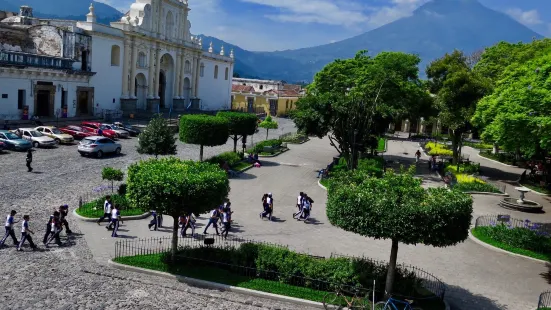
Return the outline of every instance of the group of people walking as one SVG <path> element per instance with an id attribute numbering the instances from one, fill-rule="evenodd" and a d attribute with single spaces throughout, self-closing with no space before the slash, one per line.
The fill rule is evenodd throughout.
<path id="1" fill-rule="evenodd" d="M 123 223 L 120 211 L 115 204 L 112 203 L 111 196 L 107 194 L 104 204 L 104 214 L 98 219 L 97 224 L 100 225 L 102 221 L 103 221 L 107 218 L 109 223 L 106 227 L 107 230 L 112 230 L 111 237 L 118 237 L 117 233 L 119 228 L 119 224 L 122 222 Z"/>
<path id="2" fill-rule="evenodd" d="M 262 198 L 262 202 L 263 212 L 260 213 L 260 217 L 261 219 L 266 218 L 270 221 L 272 220 L 272 216 L 274 208 L 274 201 L 272 193 L 267 193 L 269 194 L 264 194 Z"/>
<path id="3" fill-rule="evenodd" d="M 231 202 L 227 201 L 222 205 L 212 210 L 209 215 L 209 221 L 204 230 L 203 234 L 207 234 L 208 228 L 212 225 L 215 229 L 217 235 L 222 235 L 227 238 L 229 231 L 231 227 L 231 223 L 232 221 L 231 216 L 233 212 L 231 209 Z M 218 229 L 218 224 L 219 220 L 221 223 L 221 233 Z M 193 221 L 193 230 L 195 227 L 195 221 Z M 185 230 L 181 233 L 185 235 Z"/>
<path id="4" fill-rule="evenodd" d="M 0 241 L 0 247 L 4 246 L 8 237 L 12 237 L 11 238 L 18 251 L 22 251 L 22 246 L 27 240 L 32 250 L 37 250 L 38 248 L 36 244 L 35 244 L 31 235 L 34 235 L 34 231 L 30 229 L 30 215 L 24 215 L 21 224 L 21 236 L 18 242 L 15 232 L 14 225 L 19 222 L 14 219 L 17 214 L 17 211 L 13 210 L 7 215 L 5 225 L 5 235 Z M 58 246 L 62 246 L 60 238 L 60 234 L 65 226 L 66 234 L 71 234 L 73 232 L 69 229 L 69 225 L 66 219 L 68 212 L 68 205 L 62 205 L 56 210 L 50 216 L 46 225 L 45 234 L 43 240 L 43 244 L 47 247 L 53 240 Z"/>
<path id="5" fill-rule="evenodd" d="M 298 211 L 293 214 L 293 218 L 297 219 L 298 221 L 302 221 L 307 222 L 310 217 L 311 211 L 313 206 L 314 200 L 305 193 L 304 192 L 300 192 L 298 197 L 297 198 L 297 210 Z"/>

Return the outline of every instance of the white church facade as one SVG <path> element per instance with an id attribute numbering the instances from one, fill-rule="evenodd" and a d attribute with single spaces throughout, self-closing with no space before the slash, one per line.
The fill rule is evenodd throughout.
<path id="1" fill-rule="evenodd" d="M 187 0 L 137 0 L 119 22 L 112 22 L 109 26 L 97 23 L 93 5 L 85 21 L 68 21 L 39 19 L 32 17 L 32 8 L 22 7 L 19 15 L 0 16 L 0 119 L 15 119 L 34 115 L 50 117 L 69 117 L 98 114 L 102 111 L 123 111 L 128 114 L 143 110 L 154 112 L 170 109 L 177 111 L 193 110 L 225 110 L 231 108 L 231 94 L 234 58 L 233 51 L 225 52 L 223 46 L 216 50 L 210 45 L 208 51 L 203 51 L 203 42 L 190 34 L 191 24 L 188 19 L 189 9 Z"/>

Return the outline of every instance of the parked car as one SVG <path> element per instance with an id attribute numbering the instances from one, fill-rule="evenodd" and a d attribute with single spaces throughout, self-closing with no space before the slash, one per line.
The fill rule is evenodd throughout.
<path id="1" fill-rule="evenodd" d="M 103 136 L 113 139 L 117 138 L 117 134 L 115 131 L 108 129 L 103 130 L 101 123 L 95 122 L 82 122 L 81 124 L 83 128 L 90 129 L 97 137 L 98 131 L 101 127 L 103 134 Z"/>
<path id="2" fill-rule="evenodd" d="M 116 132 L 117 134 L 117 138 L 129 138 L 130 136 L 129 132 L 125 130 L 122 128 L 120 128 L 111 124 L 101 124 L 102 131 L 103 130 L 112 130 Z"/>
<path id="3" fill-rule="evenodd" d="M 129 132 L 130 135 L 134 137 L 139 135 L 141 132 L 142 131 L 138 129 L 133 127 L 129 124 L 124 124 L 120 122 L 115 122 L 113 125 L 117 127 L 125 130 Z"/>
<path id="4" fill-rule="evenodd" d="M 27 140 L 30 141 L 35 148 L 40 147 L 51 147 L 56 145 L 57 143 L 55 140 L 37 131 L 33 128 L 20 128 L 18 129 L 22 134 L 22 138 Z"/>
<path id="5" fill-rule="evenodd" d="M 100 136 L 93 136 L 91 137 L 87 137 L 80 141 L 78 148 L 78 152 L 83 156 L 92 155 L 100 159 L 104 154 L 111 153 L 120 154 L 122 148 L 120 144 L 108 138 Z"/>
<path id="6" fill-rule="evenodd" d="M 70 125 L 59 129 L 62 132 L 70 135 L 75 139 L 82 139 L 86 137 L 94 136 L 93 130 L 89 128 L 90 129 L 86 129 L 83 127 Z"/>
<path id="7" fill-rule="evenodd" d="M 61 131 L 56 127 L 52 126 L 40 126 L 35 128 L 35 130 L 53 139 L 59 144 L 72 144 L 74 141 L 74 137 Z"/>
<path id="8" fill-rule="evenodd" d="M 4 143 L 8 149 L 22 151 L 28 150 L 28 149 L 32 148 L 32 146 L 31 142 L 21 138 L 14 133 L 7 130 L 0 130 L 0 141 Z"/>

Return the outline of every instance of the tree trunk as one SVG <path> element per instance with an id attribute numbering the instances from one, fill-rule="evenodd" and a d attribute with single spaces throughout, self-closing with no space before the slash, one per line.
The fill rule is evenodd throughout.
<path id="1" fill-rule="evenodd" d="M 237 153 L 237 143 L 238 139 L 237 135 L 234 135 L 233 139 L 234 141 L 234 153 Z"/>
<path id="2" fill-rule="evenodd" d="M 200 160 L 202 163 L 203 159 L 203 145 L 200 145 Z"/>
<path id="3" fill-rule="evenodd" d="M 398 248 L 398 240 L 393 239 L 392 242 L 391 252 L 390 259 L 388 267 L 387 276 L 385 286 L 385 296 L 388 297 L 392 294 L 394 278 L 395 276 L 397 258 Z"/>
<path id="4" fill-rule="evenodd" d="M 173 262 L 175 261 L 178 245 L 178 227 L 179 229 L 178 222 L 178 216 L 173 216 L 173 222 L 174 220 L 173 229 L 172 239 L 171 254 L 171 258 Z"/>
<path id="5" fill-rule="evenodd" d="M 267 132 L 266 136 L 266 140 L 268 140 L 269 130 L 270 129 L 266 129 Z"/>
<path id="6" fill-rule="evenodd" d="M 461 136 L 461 134 L 458 135 L 457 133 L 453 132 L 452 135 L 452 144 L 453 160 L 453 164 L 456 165 L 458 164 L 459 160 L 459 151 L 458 153 L 459 140 Z"/>

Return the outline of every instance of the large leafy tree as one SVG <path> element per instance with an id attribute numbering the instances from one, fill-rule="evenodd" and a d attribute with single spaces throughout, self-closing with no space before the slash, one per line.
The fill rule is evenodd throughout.
<path id="1" fill-rule="evenodd" d="M 215 146 L 224 145 L 227 141 L 229 134 L 229 121 L 225 118 L 206 115 L 186 115 L 180 118 L 180 126 L 179 137 L 181 142 L 192 144 L 200 145 L 200 161 L 203 161 L 203 150 L 204 146 Z"/>
<path id="2" fill-rule="evenodd" d="M 354 167 L 356 163 L 355 152 L 363 152 L 373 146 L 377 136 L 384 132 L 390 122 L 409 115 L 415 110 L 423 110 L 418 107 L 421 102 L 427 102 L 428 93 L 423 90 L 423 85 L 418 77 L 418 65 L 420 61 L 419 57 L 414 55 L 396 52 L 388 52 L 382 53 L 373 58 L 367 55 L 366 51 L 360 51 L 353 59 L 337 60 L 326 66 L 316 74 L 314 81 L 308 88 L 308 95 L 297 102 L 297 109 L 291 113 L 291 117 L 299 129 L 310 135 L 321 137 L 328 135 L 331 143 L 341 155 L 347 158 L 350 166 Z"/>
<path id="3" fill-rule="evenodd" d="M 255 133 L 257 126 L 258 118 L 255 114 L 238 112 L 218 112 L 216 117 L 220 117 L 228 119 L 229 124 L 229 134 L 234 143 L 234 152 L 237 152 L 237 144 L 238 140 L 245 136 L 252 135 Z"/>
<path id="4" fill-rule="evenodd" d="M 331 224 L 360 235 L 377 239 L 388 239 L 392 241 L 390 260 L 385 287 L 387 294 L 392 294 L 399 243 L 411 245 L 422 244 L 438 247 L 452 246 L 467 239 L 472 215 L 472 199 L 469 195 L 456 191 L 450 191 L 444 188 L 435 188 L 425 189 L 421 187 L 422 180 L 414 177 L 413 170 L 399 174 L 389 171 L 381 178 L 370 177 L 367 173 L 360 170 L 355 170 L 337 175 L 330 185 L 328 191 L 327 216 Z"/>
<path id="5" fill-rule="evenodd" d="M 463 134 L 472 129 L 470 121 L 475 111 L 477 102 L 489 92 L 490 86 L 489 81 L 471 69 L 467 60 L 463 53 L 459 51 L 455 51 L 451 54 L 447 54 L 443 57 L 432 62 L 427 68 L 426 72 L 429 79 L 429 87 L 431 92 L 436 95 L 436 106 L 439 112 L 438 117 L 442 124 L 449 128 L 452 143 L 453 159 L 454 163 L 458 162 L 462 138 Z"/>
<path id="6" fill-rule="evenodd" d="M 521 63 L 513 63 L 505 69 L 491 94 L 483 98 L 478 105 L 472 121 L 476 125 L 483 128 L 482 136 L 484 140 L 492 141 L 511 152 L 515 152 L 519 157 L 521 153 L 532 155 L 551 150 L 551 55 L 543 54 L 531 60 Z"/>
<path id="7" fill-rule="evenodd" d="M 127 195 L 131 204 L 145 211 L 149 211 L 154 206 L 158 212 L 173 216 L 172 255 L 173 260 L 176 253 L 178 237 L 178 217 L 184 213 L 204 214 L 224 201 L 230 191 L 229 182 L 225 172 L 216 165 L 190 161 L 185 161 L 173 157 L 157 160 L 150 159 L 133 164 L 128 168 Z"/>
<path id="8" fill-rule="evenodd" d="M 156 159 L 160 155 L 175 155 L 177 152 L 177 148 L 175 143 L 176 139 L 173 132 L 170 129 L 166 120 L 159 113 L 151 120 L 146 128 L 140 134 L 138 138 L 139 142 L 137 149 L 138 153 L 142 154 L 155 155 Z"/>

